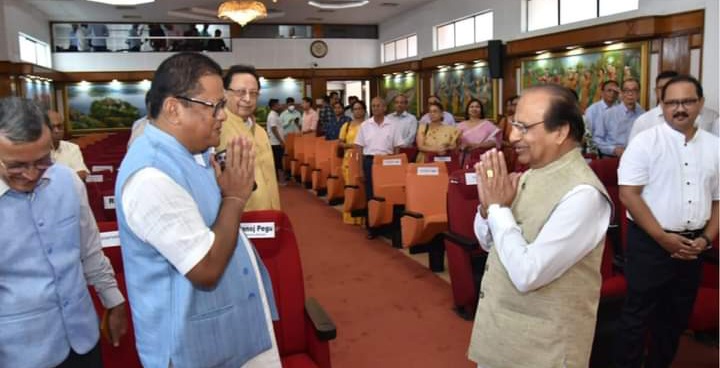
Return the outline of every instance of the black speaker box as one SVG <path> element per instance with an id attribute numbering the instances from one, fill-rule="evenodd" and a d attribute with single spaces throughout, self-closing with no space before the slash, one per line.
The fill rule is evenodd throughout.
<path id="1" fill-rule="evenodd" d="M 501 40 L 489 40 L 487 45 L 488 53 L 488 61 L 490 76 L 494 79 L 498 79 L 503 78 L 503 62 L 505 54 L 505 46 Z"/>

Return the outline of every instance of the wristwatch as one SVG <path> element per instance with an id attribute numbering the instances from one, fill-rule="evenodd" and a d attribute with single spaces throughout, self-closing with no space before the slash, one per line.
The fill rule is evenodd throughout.
<path id="1" fill-rule="evenodd" d="M 706 242 L 706 249 L 710 249 L 712 246 L 712 242 L 708 236 L 704 234 L 701 234 L 697 237 L 704 239 Z"/>

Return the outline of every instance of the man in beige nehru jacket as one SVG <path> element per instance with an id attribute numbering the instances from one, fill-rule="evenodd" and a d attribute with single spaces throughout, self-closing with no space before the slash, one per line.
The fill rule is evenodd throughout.
<path id="1" fill-rule="evenodd" d="M 479 300 L 468 355 L 481 368 L 520 367 L 587 367 L 589 363 L 601 286 L 600 267 L 603 249 L 602 245 L 611 214 L 611 205 L 606 190 L 585 162 L 578 148 L 584 133 L 582 114 L 571 91 L 557 85 L 545 85 L 527 89 L 518 103 L 510 139 L 519 161 L 531 168 L 521 176 L 507 172 L 503 153 L 493 150 L 485 154 L 476 166 L 480 203 L 475 221 L 475 231 L 481 246 L 490 253 L 479 293 Z"/>

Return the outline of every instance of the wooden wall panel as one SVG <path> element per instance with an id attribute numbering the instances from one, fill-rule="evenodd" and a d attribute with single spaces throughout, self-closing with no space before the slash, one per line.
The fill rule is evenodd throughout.
<path id="1" fill-rule="evenodd" d="M 660 71 L 673 70 L 681 74 L 688 74 L 690 70 L 690 44 L 688 35 L 684 35 L 676 37 L 666 38 L 662 40 L 661 62 Z"/>

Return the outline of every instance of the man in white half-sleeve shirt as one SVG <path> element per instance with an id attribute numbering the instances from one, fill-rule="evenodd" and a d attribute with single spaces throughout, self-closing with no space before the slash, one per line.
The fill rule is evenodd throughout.
<path id="1" fill-rule="evenodd" d="M 584 160 L 579 149 L 585 131 L 583 119 L 576 98 L 570 90 L 556 85 L 543 85 L 527 89 L 519 100 L 510 138 L 520 163 L 529 165 L 530 169 L 521 175 L 508 174 L 503 153 L 493 150 L 485 154 L 476 166 L 481 206 L 475 220 L 475 231 L 480 244 L 489 254 L 479 294 L 479 300 L 468 355 L 481 368 L 522 367 L 588 367 L 593 340 L 601 283 L 600 269 L 604 239 L 611 213 L 611 203 L 605 189 Z"/>
<path id="2" fill-rule="evenodd" d="M 639 133 L 655 126 L 664 124 L 665 120 L 663 112 L 660 98 L 664 85 L 672 78 L 678 76 L 678 73 L 673 71 L 666 71 L 659 74 L 656 78 L 656 85 L 655 89 L 657 98 L 657 106 L 646 112 L 636 119 L 632 127 L 629 138 L 630 141 Z M 699 114 L 695 120 L 695 126 L 709 132 L 715 136 L 719 136 L 718 116 L 718 112 L 703 106 Z"/>
<path id="3" fill-rule="evenodd" d="M 696 126 L 695 121 L 704 104 L 702 86 L 694 77 L 678 76 L 668 81 L 661 92 L 662 106 L 665 123 L 641 132 L 632 140 L 620 162 L 618 177 L 620 198 L 630 214 L 625 268 L 628 290 L 619 323 L 615 349 L 615 366 L 619 368 L 642 366 L 649 368 L 670 367 L 678 347 L 679 338 L 687 326 L 701 279 L 702 265 L 700 253 L 710 248 L 718 233 L 719 165 L 718 138 Z M 650 338 L 647 358 L 643 359 L 648 334 Z"/>
<path id="4" fill-rule="evenodd" d="M 63 164 L 73 169 L 80 178 L 84 180 L 89 175 L 89 171 L 84 161 L 80 148 L 77 144 L 63 140 L 64 134 L 64 119 L 59 113 L 53 110 L 47 112 L 52 134 L 53 149 L 51 154 L 54 162 Z"/>
<path id="5" fill-rule="evenodd" d="M 227 140 L 225 160 L 219 160 L 208 150 L 220 143 L 221 126 L 227 117 L 225 110 L 226 97 L 219 64 L 199 53 L 178 53 L 163 61 L 154 76 L 148 99 L 151 122 L 130 148 L 121 165 L 115 190 L 122 252 L 139 356 L 144 367 L 280 368 L 281 364 L 273 332 L 271 317 L 276 316 L 271 283 L 267 272 L 248 239 L 240 231 L 239 221 L 251 194 L 254 180 L 255 152 L 250 138 L 238 137 Z"/>
<path id="6" fill-rule="evenodd" d="M 386 119 L 392 121 L 402 138 L 404 147 L 412 147 L 415 143 L 416 133 L 418 125 L 417 120 L 415 116 L 407 112 L 408 104 L 408 99 L 404 94 L 399 94 L 393 98 L 395 111 L 392 113 L 387 115 Z"/>

